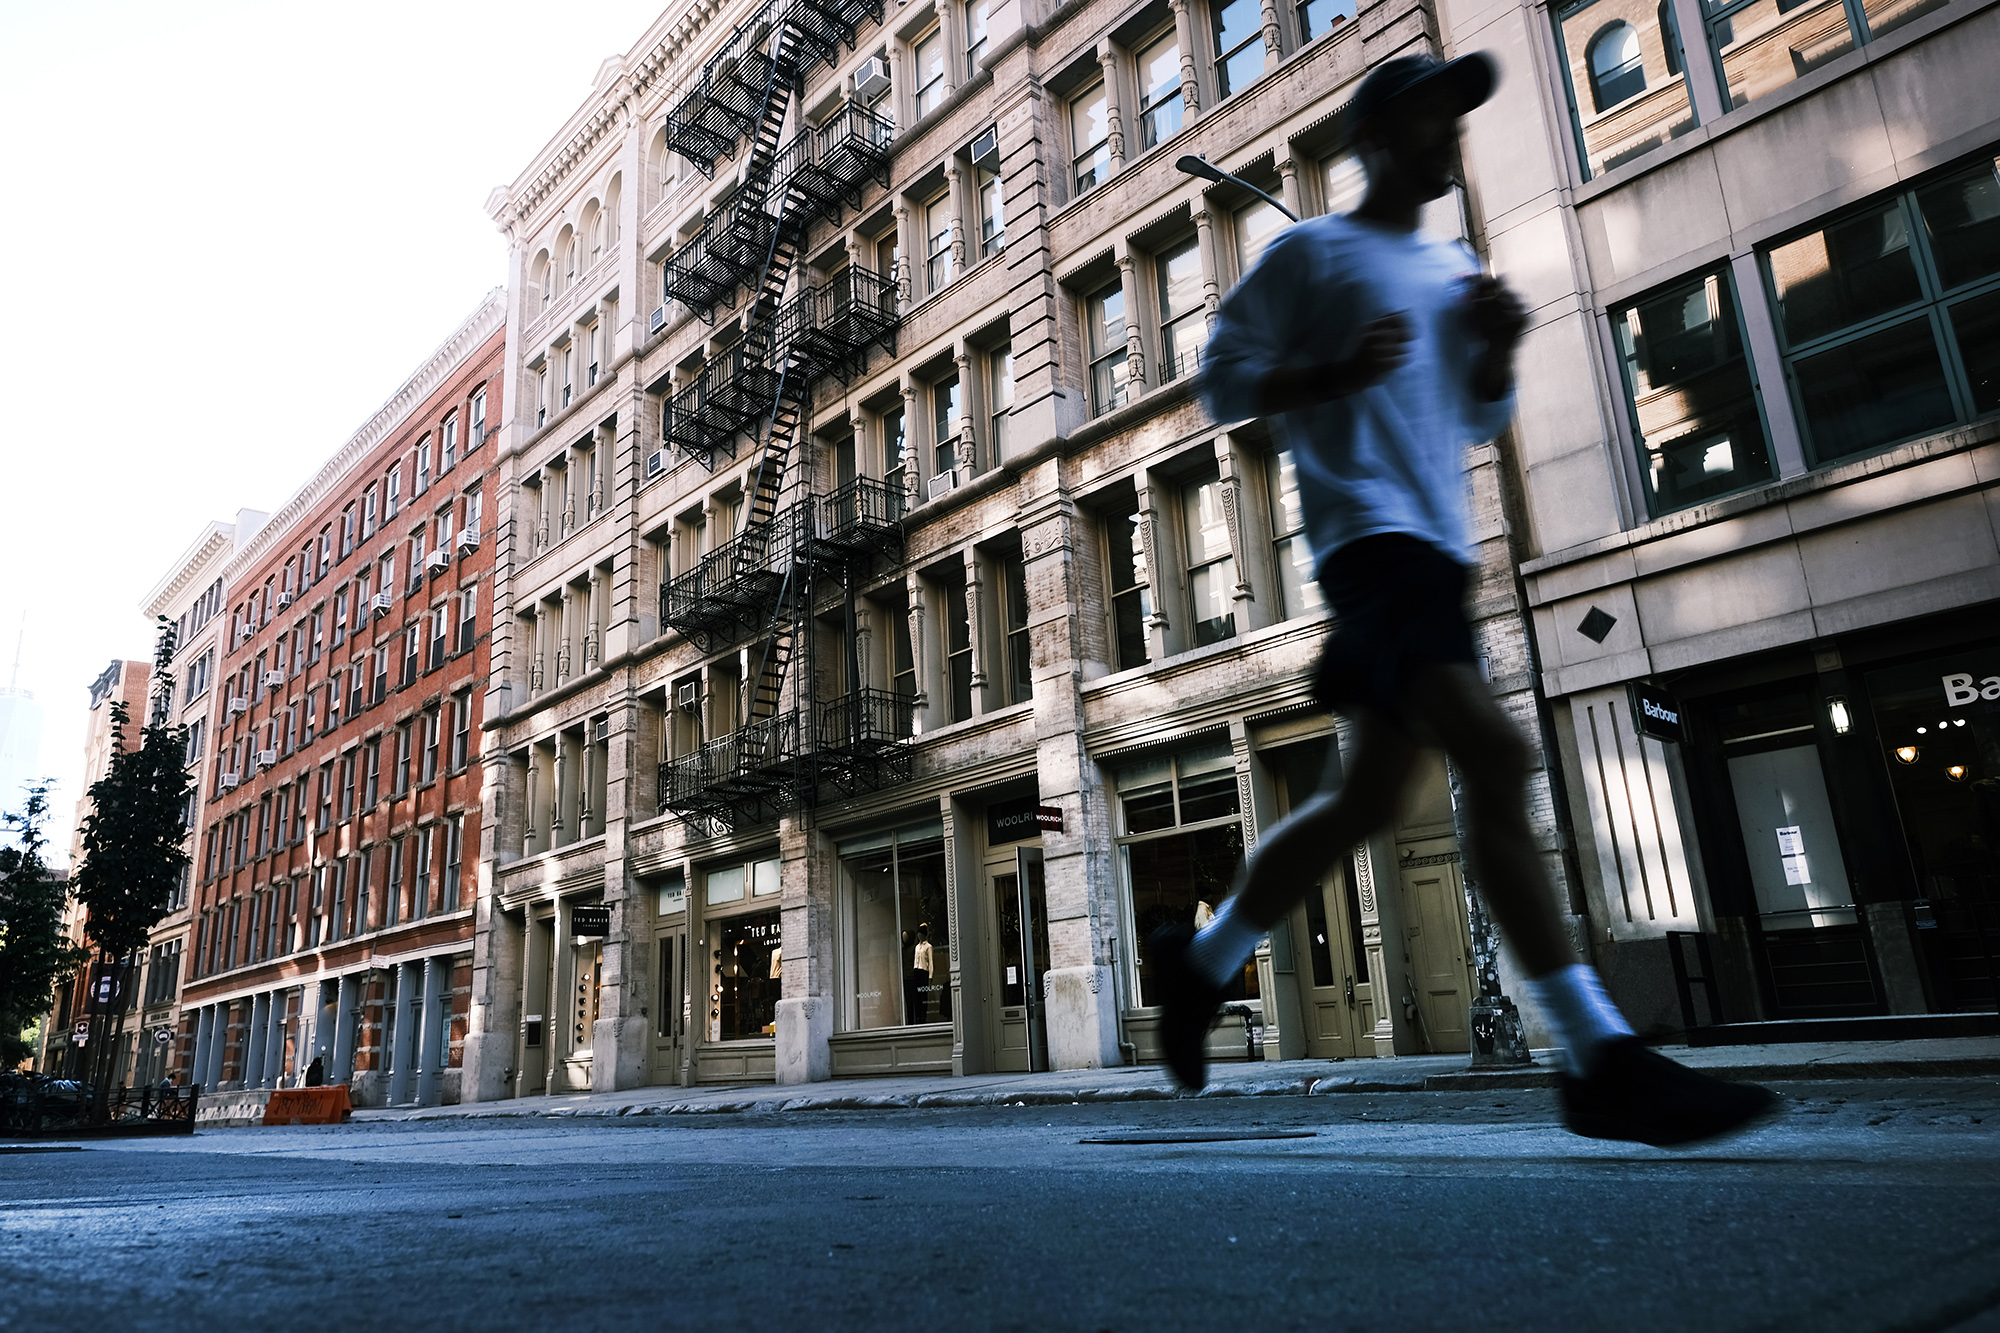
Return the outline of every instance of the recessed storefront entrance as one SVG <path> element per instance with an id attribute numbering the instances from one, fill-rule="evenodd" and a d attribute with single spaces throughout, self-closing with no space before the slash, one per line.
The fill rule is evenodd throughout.
<path id="1" fill-rule="evenodd" d="M 1049 1068 L 1044 978 L 1049 968 L 1048 930 L 1042 853 L 1039 847 L 1015 848 L 1011 861 L 988 865 L 987 876 L 997 957 L 993 1068 L 1000 1072 L 1042 1071 Z"/>

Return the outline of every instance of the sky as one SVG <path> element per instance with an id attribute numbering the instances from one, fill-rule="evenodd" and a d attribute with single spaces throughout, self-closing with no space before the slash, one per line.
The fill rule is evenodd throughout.
<path id="1" fill-rule="evenodd" d="M 40 770 L 56 780 L 49 842 L 61 858 L 80 791 L 89 684 L 114 658 L 150 659 L 154 634 L 140 604 L 211 520 L 232 521 L 239 508 L 275 512 L 506 276 L 505 244 L 483 207 L 492 188 L 512 182 L 584 100 L 605 57 L 627 52 L 667 6 L 660 0 L 602 0 L 576 7 L 501 0 L 355 0 L 343 5 L 0 0 L 0 253 L 12 256 L 0 312 L 0 358 L 20 395 L 0 423 L 0 685 L 11 679 L 20 635 L 19 681 L 45 708 Z M 18 809 L 18 793 L 0 793 L 0 808 Z"/>

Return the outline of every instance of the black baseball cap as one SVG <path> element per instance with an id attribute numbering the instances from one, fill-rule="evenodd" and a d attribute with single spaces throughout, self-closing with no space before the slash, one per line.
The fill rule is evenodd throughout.
<path id="1" fill-rule="evenodd" d="M 1402 56 L 1383 62 L 1368 73 L 1345 111 L 1345 126 L 1349 135 L 1394 104 L 1418 95 L 1451 111 L 1452 115 L 1463 115 L 1489 99 L 1498 81 L 1497 63 L 1485 52 L 1475 52 L 1445 62 L 1425 53 Z"/>

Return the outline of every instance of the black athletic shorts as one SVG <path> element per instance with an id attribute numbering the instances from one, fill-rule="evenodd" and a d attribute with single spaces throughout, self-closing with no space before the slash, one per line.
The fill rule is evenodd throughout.
<path id="1" fill-rule="evenodd" d="M 1417 663 L 1477 663 L 1472 633 L 1463 608 L 1469 568 L 1431 544 L 1401 533 L 1366 537 L 1337 549 L 1324 565 L 1318 580 L 1336 617 L 1315 670 L 1313 693 L 1317 702 L 1335 712 L 1363 706 L 1397 721 L 1402 718 L 1405 692 Z"/>

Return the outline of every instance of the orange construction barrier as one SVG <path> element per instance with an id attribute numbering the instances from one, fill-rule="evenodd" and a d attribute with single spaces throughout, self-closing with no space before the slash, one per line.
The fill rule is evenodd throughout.
<path id="1" fill-rule="evenodd" d="M 262 1124 L 267 1127 L 297 1125 L 339 1124 L 350 1119 L 351 1107 L 347 1084 L 274 1090 L 266 1105 Z"/>

